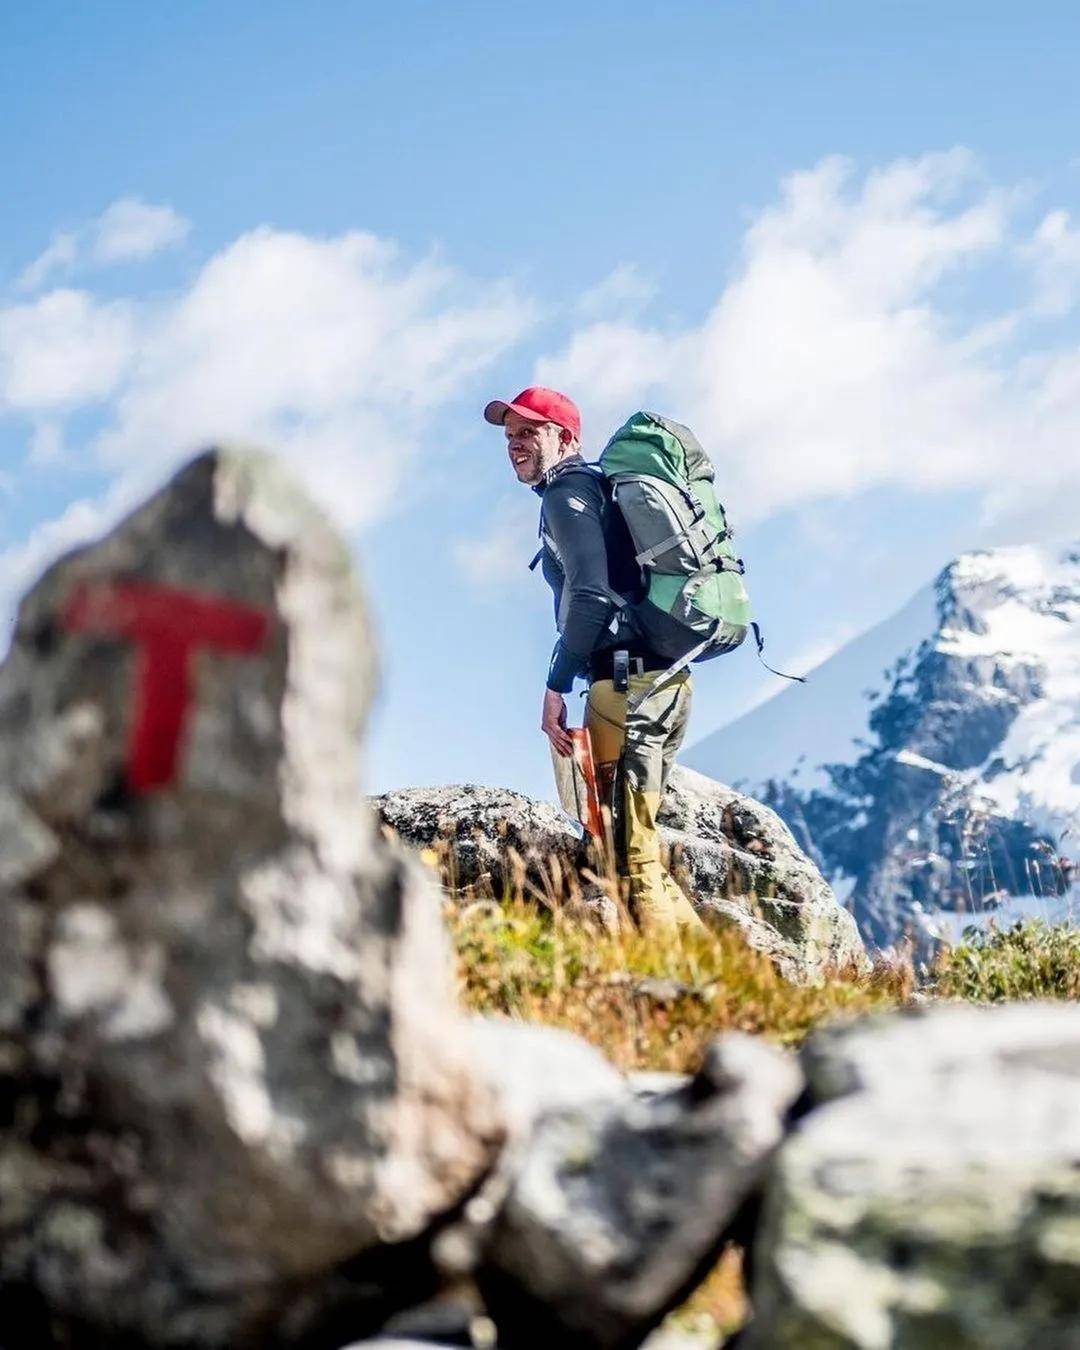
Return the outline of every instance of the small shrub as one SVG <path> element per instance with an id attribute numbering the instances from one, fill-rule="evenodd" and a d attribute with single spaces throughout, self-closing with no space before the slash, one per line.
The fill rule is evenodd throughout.
<path id="1" fill-rule="evenodd" d="M 1080 998 L 1080 929 L 1069 926 L 1052 926 L 1040 920 L 1022 921 L 1007 929 L 966 929 L 962 943 L 941 950 L 931 970 L 931 992 L 938 997 L 967 999 L 980 1002 L 1039 998 L 1072 999 Z"/>

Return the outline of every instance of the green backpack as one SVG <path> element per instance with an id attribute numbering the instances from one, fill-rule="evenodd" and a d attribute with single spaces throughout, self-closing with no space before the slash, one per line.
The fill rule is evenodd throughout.
<path id="1" fill-rule="evenodd" d="M 666 680 L 692 662 L 706 660 L 737 648 L 752 626 L 760 653 L 763 644 L 758 626 L 752 622 L 749 597 L 743 581 L 743 564 L 733 548 L 724 509 L 715 495 L 713 465 L 690 429 L 654 413 L 637 412 L 610 438 L 599 461 L 632 538 L 647 590 L 644 599 L 633 607 L 636 621 L 651 647 L 674 663 L 633 701 L 635 707 Z"/>

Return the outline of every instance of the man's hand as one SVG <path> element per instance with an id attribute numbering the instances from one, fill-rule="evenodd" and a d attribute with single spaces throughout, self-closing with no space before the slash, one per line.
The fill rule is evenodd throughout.
<path id="1" fill-rule="evenodd" d="M 547 688 L 544 698 L 541 728 L 551 741 L 557 752 L 564 756 L 572 755 L 572 741 L 567 728 L 567 711 L 564 696 L 560 693 Z"/>

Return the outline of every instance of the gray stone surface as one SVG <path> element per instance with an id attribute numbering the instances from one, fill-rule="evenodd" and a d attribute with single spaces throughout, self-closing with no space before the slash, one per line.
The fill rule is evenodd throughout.
<path id="1" fill-rule="evenodd" d="M 672 866 L 702 916 L 739 929 L 753 947 L 766 953 L 789 980 L 815 983 L 836 966 L 866 965 L 866 954 L 853 918 L 839 903 L 813 863 L 800 851 L 788 829 L 771 809 L 702 775 L 676 765 L 660 811 L 662 841 L 672 854 Z M 519 882 L 543 891 L 552 855 L 560 868 L 577 869 L 587 861 L 572 825 L 556 807 L 509 790 L 469 785 L 397 790 L 372 799 L 381 821 L 417 849 L 444 845 L 452 852 L 454 883 L 499 895 Z M 609 925 L 616 916 L 595 897 L 586 896 L 586 911 Z"/>
<path id="2" fill-rule="evenodd" d="M 565 1350 L 593 1350 L 636 1345 L 693 1286 L 715 1256 L 735 1215 L 759 1183 L 782 1132 L 784 1115 L 800 1090 L 801 1077 L 793 1057 L 750 1037 L 732 1033 L 713 1041 L 700 1074 L 676 1090 L 551 1111 L 537 1121 L 526 1148 L 517 1154 L 507 1193 L 488 1235 L 478 1279 L 505 1347 L 557 1345 Z"/>
<path id="3" fill-rule="evenodd" d="M 501 1117 L 511 1137 L 528 1137 L 538 1117 L 548 1111 L 628 1098 L 630 1089 L 626 1078 L 594 1047 L 573 1034 L 557 1028 L 496 1017 L 472 1017 L 468 1025 L 477 1070 L 492 1091 Z"/>
<path id="4" fill-rule="evenodd" d="M 817 1103 L 780 1148 L 769 1183 L 752 1292 L 755 1318 L 745 1343 L 756 1350 L 931 1348 L 966 1350 L 1065 1350 L 1080 1344 L 1080 1009 L 1070 1005 L 1030 1003 L 986 1008 L 947 1006 L 879 1017 L 813 1036 L 804 1055 L 810 1098 Z"/>
<path id="5" fill-rule="evenodd" d="M 695 899 L 699 912 L 736 925 L 753 947 L 769 955 L 787 978 L 799 982 L 816 982 L 837 967 L 866 966 L 867 956 L 853 916 L 841 906 L 814 863 L 801 851 L 790 831 L 776 813 L 758 801 L 693 770 L 677 765 L 672 773 L 659 815 L 666 841 L 673 851 L 673 867 Z"/>
<path id="6" fill-rule="evenodd" d="M 138 1345 L 238 1346 L 267 1332 L 297 1289 L 311 1299 L 325 1273 L 386 1241 L 410 1240 L 464 1196 L 489 1164 L 497 1128 L 454 1007 L 438 894 L 419 866 L 384 844 L 368 823 L 357 781 L 357 747 L 373 683 L 374 659 L 365 610 L 345 546 L 274 463 L 254 453 L 213 451 L 195 460 L 103 540 L 54 564 L 21 604 L 10 654 L 0 671 L 0 1099 L 0 1320 L 36 1315 L 24 1342 L 97 1346 L 129 1334 Z M 221 649 L 205 604 L 226 600 L 253 612 L 244 651 Z M 178 634 L 190 622 L 204 637 L 189 667 L 189 717 L 175 738 L 167 712 L 183 692 Z M 151 680 L 147 625 L 167 658 Z"/>
<path id="7" fill-rule="evenodd" d="M 507 1137 L 497 1163 L 456 1222 L 444 1228 L 433 1241 L 432 1254 L 447 1283 L 474 1278 L 493 1239 L 495 1224 L 519 1173 L 528 1163 L 538 1122 L 551 1111 L 603 1111 L 628 1105 L 637 1090 L 596 1048 L 574 1035 L 561 1029 L 496 1017 L 472 1017 L 468 1024 L 476 1069 L 492 1094 Z"/>
<path id="8" fill-rule="evenodd" d="M 572 869 L 583 859 L 580 837 L 565 814 L 549 802 L 534 800 L 522 793 L 506 789 L 469 784 L 398 789 L 371 799 L 382 822 L 396 832 L 403 842 L 417 848 L 448 846 L 453 858 L 452 882 L 462 888 L 479 888 L 499 895 L 518 878 L 542 886 L 551 856 Z"/>

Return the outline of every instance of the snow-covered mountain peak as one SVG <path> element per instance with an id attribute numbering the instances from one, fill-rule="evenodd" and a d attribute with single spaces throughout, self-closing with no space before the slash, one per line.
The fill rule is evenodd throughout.
<path id="1" fill-rule="evenodd" d="M 905 923 L 933 911 L 983 912 L 1037 901 L 1044 910 L 1079 895 L 1065 851 L 1080 837 L 1080 546 L 1030 545 L 972 552 L 957 558 L 894 617 L 857 638 L 812 672 L 808 686 L 790 688 L 695 746 L 686 757 L 692 766 L 761 795 L 779 810 L 877 937 L 890 937 Z"/>
<path id="2" fill-rule="evenodd" d="M 1067 625 L 1080 618 L 1080 549 L 1025 546 L 967 553 L 941 571 L 935 586 L 939 610 L 938 648 L 955 655 L 1020 655 L 1040 657 L 1047 645 L 1056 646 L 1070 637 Z"/>

